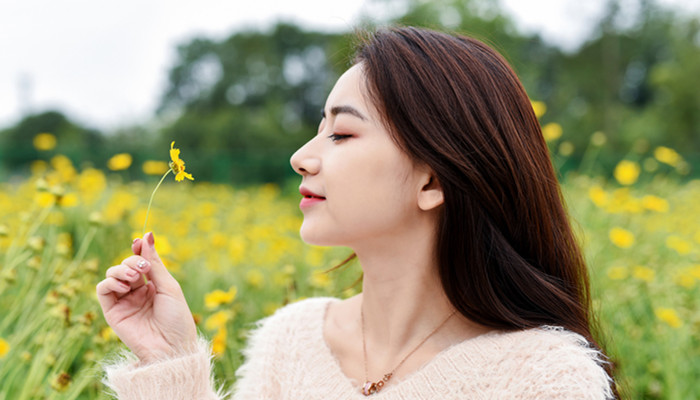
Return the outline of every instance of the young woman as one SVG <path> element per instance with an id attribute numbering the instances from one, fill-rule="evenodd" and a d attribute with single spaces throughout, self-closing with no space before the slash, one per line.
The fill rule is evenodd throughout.
<path id="1" fill-rule="evenodd" d="M 288 305 L 262 322 L 249 341 L 244 365 L 238 371 L 234 399 L 359 399 L 371 395 L 378 399 L 604 399 L 616 397 L 608 363 L 593 338 L 586 266 L 570 226 L 546 146 L 527 95 L 510 67 L 496 52 L 475 39 L 414 28 L 395 28 L 376 31 L 360 45 L 354 65 L 340 77 L 327 100 L 318 133 L 291 157 L 292 166 L 302 177 L 300 206 L 305 217 L 300 233 L 305 242 L 323 246 L 343 245 L 353 249 L 364 271 L 363 293 L 349 299 L 315 298 Z M 108 270 L 97 291 L 106 319 L 136 357 L 108 367 L 106 381 L 120 399 L 145 398 L 219 399 L 210 380 L 209 352 L 205 341 L 199 339 L 183 294 L 155 253 L 153 233 L 133 242 L 134 255 Z M 146 286 L 138 276 L 144 272 L 150 279 Z"/>

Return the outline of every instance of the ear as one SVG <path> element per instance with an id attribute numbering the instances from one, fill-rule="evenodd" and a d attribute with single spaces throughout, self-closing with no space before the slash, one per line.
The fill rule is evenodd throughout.
<path id="1" fill-rule="evenodd" d="M 426 177 L 427 182 L 423 185 L 418 195 L 418 205 L 421 210 L 426 211 L 434 209 L 443 204 L 444 200 L 443 190 L 436 177 L 430 172 Z"/>

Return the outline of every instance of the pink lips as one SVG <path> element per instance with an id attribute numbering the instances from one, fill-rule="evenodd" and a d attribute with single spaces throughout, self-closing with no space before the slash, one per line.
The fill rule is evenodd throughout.
<path id="1" fill-rule="evenodd" d="M 320 202 L 325 201 L 326 198 L 315 193 L 309 190 L 304 187 L 300 187 L 300 193 L 304 196 L 301 200 L 300 204 L 300 208 L 304 209 L 309 207 Z"/>

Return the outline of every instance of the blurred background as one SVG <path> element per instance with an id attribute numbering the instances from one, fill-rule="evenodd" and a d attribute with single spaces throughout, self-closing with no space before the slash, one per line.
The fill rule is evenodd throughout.
<path id="1" fill-rule="evenodd" d="M 109 5 L 76 0 L 61 3 L 33 0 L 24 2 L 6 2 L 0 8 L 2 62 L 0 74 L 0 181 L 26 175 L 31 162 L 62 153 L 78 164 L 104 169 L 113 154 L 128 153 L 134 158 L 126 170 L 131 178 L 143 175 L 143 161 L 161 156 L 172 140 L 189 151 L 191 167 L 200 179 L 241 183 L 279 181 L 293 175 L 287 161 L 293 150 L 315 133 L 320 109 L 337 76 L 348 67 L 354 28 L 394 23 L 412 24 L 459 31 L 481 38 L 502 52 L 517 71 L 531 98 L 547 106 L 541 123 L 556 122 L 562 129 L 556 145 L 565 142 L 566 170 L 578 168 L 594 132 L 605 135 L 606 144 L 594 167 L 610 175 L 616 161 L 632 149 L 645 150 L 662 144 L 679 150 L 687 162 L 679 168 L 684 174 L 697 171 L 700 142 L 700 100 L 696 83 L 700 71 L 699 32 L 700 1 L 668 0 L 529 1 L 503 0 L 425 1 L 403 0 L 347 1 L 337 4 L 314 1 L 286 2 L 262 1 L 254 7 L 219 0 L 177 3 L 125 1 Z M 38 133 L 49 133 L 56 138 L 55 146 L 33 144 Z"/>
<path id="2" fill-rule="evenodd" d="M 153 229 L 158 251 L 183 288 L 201 333 L 212 341 L 216 379 L 230 387 L 251 324 L 288 303 L 310 296 L 350 297 L 358 293 L 362 270 L 355 264 L 328 273 L 350 253 L 350 249 L 307 246 L 299 238 L 298 180 L 287 161 L 293 152 L 316 133 L 321 108 L 337 77 L 350 65 L 355 29 L 394 24 L 406 24 L 464 33 L 487 42 L 507 58 L 523 82 L 540 122 L 589 266 L 600 342 L 610 354 L 624 399 L 699 399 L 700 391 L 700 165 L 700 1 L 676 0 L 350 0 L 335 2 L 314 0 L 237 2 L 221 0 L 96 2 L 87 0 L 0 2 L 0 333 L 0 399 L 109 399 L 101 379 L 101 362 L 124 347 L 102 318 L 93 290 L 108 268 L 129 256 L 131 239 Z M 152 191 L 168 168 L 170 142 L 174 141 L 195 180 L 178 183 L 168 178 L 155 196 Z"/>

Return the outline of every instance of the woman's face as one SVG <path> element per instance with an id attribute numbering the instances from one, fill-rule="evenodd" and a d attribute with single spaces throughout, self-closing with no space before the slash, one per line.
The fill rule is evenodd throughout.
<path id="1" fill-rule="evenodd" d="M 427 176 L 424 168 L 417 168 L 405 153 L 399 149 L 381 122 L 378 113 L 363 90 L 365 78 L 360 65 L 355 65 L 341 76 L 328 97 L 317 135 L 310 140 L 291 157 L 292 168 L 303 177 L 300 191 L 304 196 L 300 204 L 304 217 L 300 233 L 303 240 L 311 244 L 327 246 L 347 246 L 354 249 L 365 244 L 380 244 L 383 239 L 394 240 L 413 226 L 421 211 L 417 203 L 418 194 Z"/>

